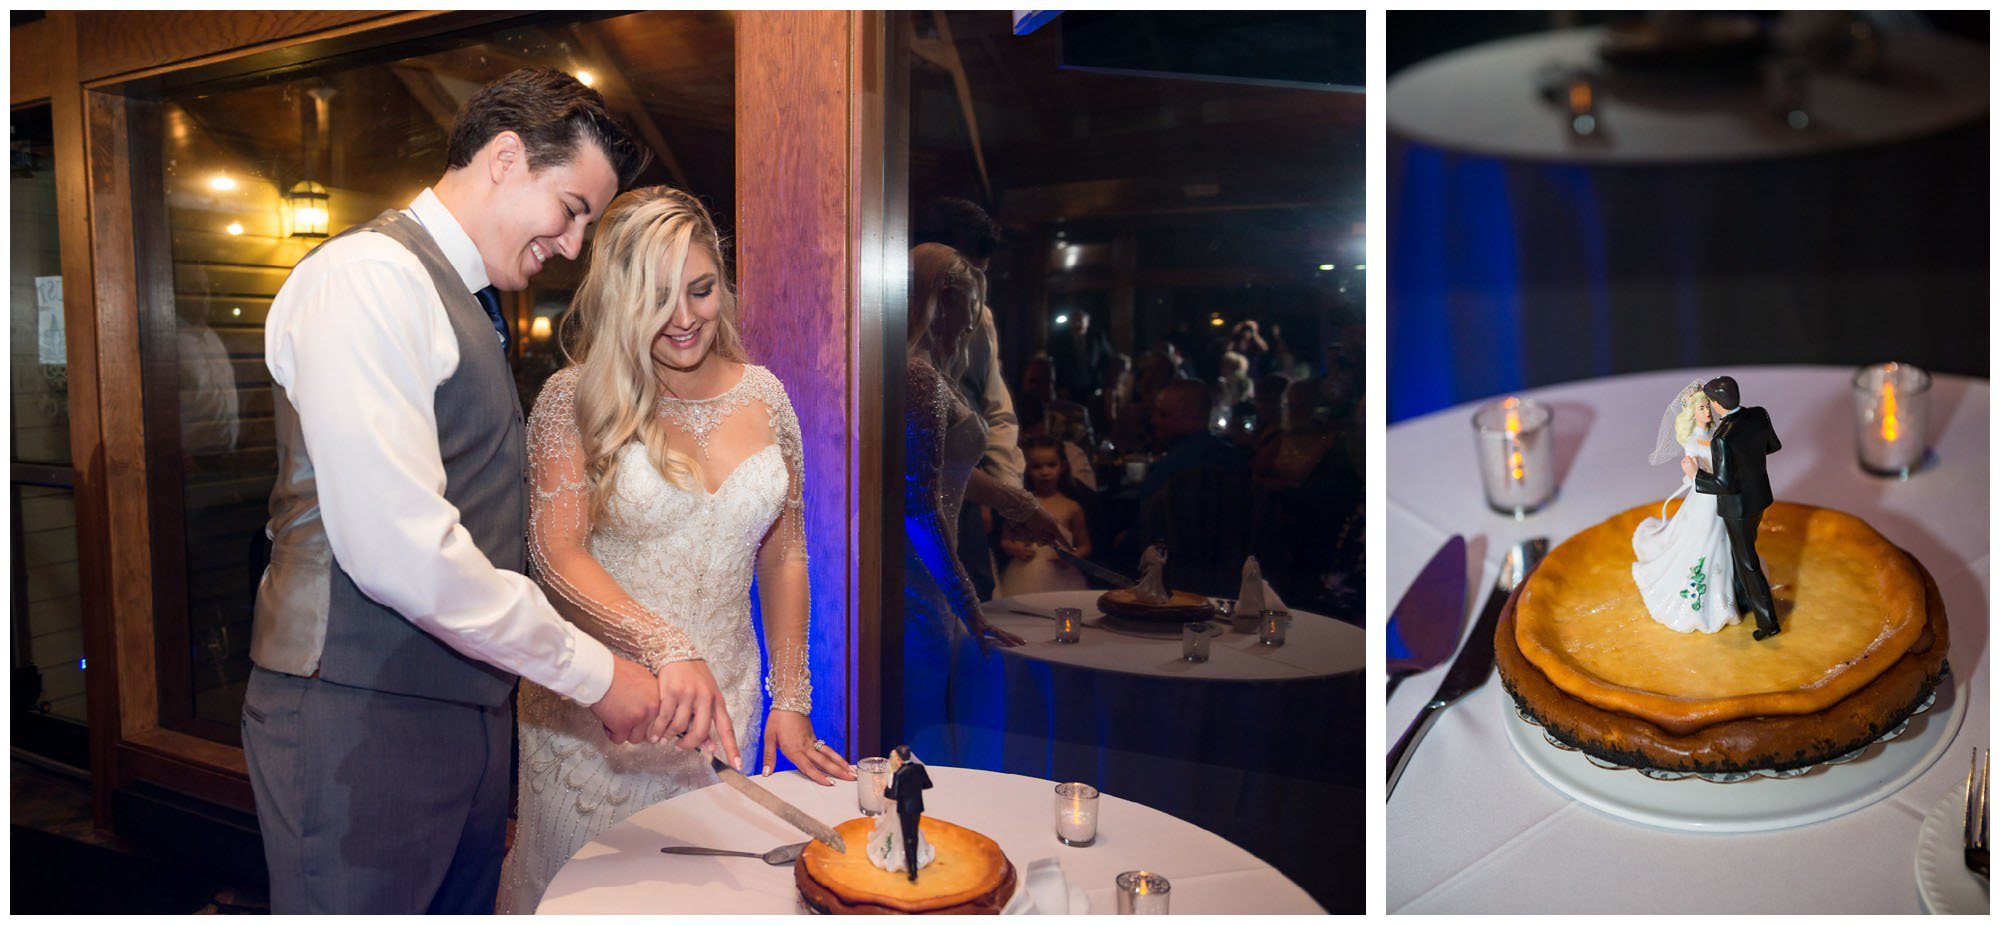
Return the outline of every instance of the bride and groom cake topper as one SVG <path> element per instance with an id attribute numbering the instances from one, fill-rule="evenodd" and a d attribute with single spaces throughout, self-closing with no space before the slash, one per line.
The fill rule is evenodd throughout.
<path id="1" fill-rule="evenodd" d="M 1636 528 L 1632 541 L 1635 558 L 1632 573 L 1652 618 L 1676 631 L 1713 633 L 1739 621 L 1745 609 L 1756 617 L 1755 639 L 1761 640 L 1780 632 L 1770 589 L 1755 548 L 1758 525 L 1773 500 L 1765 463 L 1766 457 L 1782 448 L 1764 408 L 1742 406 L 1736 380 L 1722 375 L 1706 382 L 1694 381 L 1677 393 L 1663 416 L 1658 441 L 1649 461 L 1656 466 L 1678 457 L 1685 479 L 1674 495 L 1689 492 L 1681 507 L 1670 517 L 1648 518 Z M 1726 561 L 1730 580 L 1719 580 Z"/>

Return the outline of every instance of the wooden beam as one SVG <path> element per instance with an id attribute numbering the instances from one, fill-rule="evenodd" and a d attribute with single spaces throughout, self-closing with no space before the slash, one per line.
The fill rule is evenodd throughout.
<path id="1" fill-rule="evenodd" d="M 811 564 L 813 621 L 823 639 L 828 625 L 841 627 L 848 651 L 837 659 L 820 647 L 813 658 L 815 713 L 842 725 L 840 744 L 853 756 L 860 723 L 849 691 L 874 679 L 856 674 L 857 641 L 868 634 L 864 624 L 879 612 L 866 600 L 862 569 L 876 566 L 883 546 L 865 547 L 856 531 L 880 490 L 860 481 L 861 458 L 879 450 L 880 436 L 863 433 L 859 416 L 863 399 L 878 400 L 856 377 L 857 358 L 863 355 L 859 296 L 853 275 L 860 224 L 853 134 L 858 36 L 867 13 L 744 11 L 737 16 L 736 113 L 737 254 L 741 329 L 750 354 L 784 382 L 802 428 L 806 465 L 804 499 Z M 837 707 L 826 703 L 829 693 L 839 698 Z"/>
<path id="2" fill-rule="evenodd" d="M 937 32 L 936 39 L 919 39 L 912 37 L 911 46 L 915 53 L 945 69 L 951 76 L 960 110 L 968 131 L 968 147 L 974 158 L 986 201 L 993 202 L 993 187 L 986 161 L 968 79 L 947 21 L 945 11 L 938 10 L 931 13 Z"/>
<path id="3" fill-rule="evenodd" d="M 119 681 L 113 620 L 111 552 L 113 535 L 108 526 L 107 464 L 102 436 L 96 301 L 92 254 L 91 181 L 85 97 L 77 72 L 77 14 L 51 10 L 46 18 L 56 175 L 58 238 L 63 281 L 63 305 L 81 607 L 86 658 L 98 660 L 100 670 L 85 672 L 94 820 L 99 829 L 111 828 L 111 793 L 118 782 L 114 767 L 120 735 Z"/>
<path id="4" fill-rule="evenodd" d="M 380 11 L 177 11 L 94 11 L 79 14 L 79 77 L 85 84 L 115 79 L 121 81 L 263 53 L 306 42 L 338 37 L 439 16 L 437 12 L 396 13 Z"/>
<path id="5" fill-rule="evenodd" d="M 53 26 L 46 18 L 10 28 L 10 89 L 11 105 L 15 107 L 48 101 L 51 95 L 51 79 Z"/>

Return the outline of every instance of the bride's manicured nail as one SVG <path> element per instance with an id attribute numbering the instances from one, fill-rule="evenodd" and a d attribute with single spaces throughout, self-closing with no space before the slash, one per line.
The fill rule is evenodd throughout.
<path id="1" fill-rule="evenodd" d="M 762 771 L 762 776 L 769 776 L 773 773 L 774 769 L 772 766 L 765 766 Z"/>

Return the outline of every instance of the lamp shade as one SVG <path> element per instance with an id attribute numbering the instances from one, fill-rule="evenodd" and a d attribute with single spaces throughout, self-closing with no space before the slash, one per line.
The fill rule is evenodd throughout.
<path id="1" fill-rule="evenodd" d="M 323 238 L 328 235 L 330 208 L 330 197 L 325 187 L 317 182 L 305 180 L 294 184 L 284 199 L 284 217 L 288 235 L 292 237 Z"/>

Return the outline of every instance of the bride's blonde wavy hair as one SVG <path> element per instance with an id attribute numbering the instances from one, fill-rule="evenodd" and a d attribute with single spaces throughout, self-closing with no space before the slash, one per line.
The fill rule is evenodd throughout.
<path id="1" fill-rule="evenodd" d="M 943 355 L 937 330 L 940 310 L 945 293 L 949 291 L 964 292 L 975 318 L 981 294 L 981 275 L 957 250 L 939 243 L 927 242 L 912 249 L 910 256 L 911 276 L 909 295 L 908 346 L 913 353 L 922 352 L 948 380 L 956 380 L 966 367 L 969 359 L 970 327 L 959 336 L 955 349 L 950 356 Z"/>
<path id="2" fill-rule="evenodd" d="M 1707 394 L 1699 389 L 1690 389 L 1684 399 L 1682 409 L 1675 415 L 1674 430 L 1677 443 L 1684 445 L 1695 428 L 1695 415 L 1698 408 L 1704 406 L 1708 400 Z"/>
<path id="3" fill-rule="evenodd" d="M 586 275 L 561 323 L 565 357 L 579 370 L 573 403 L 587 472 L 592 484 L 592 519 L 602 514 L 615 478 L 619 450 L 636 439 L 646 447 L 649 461 L 665 480 L 689 492 L 701 486 L 701 463 L 686 453 L 668 449 L 665 426 L 656 410 L 662 392 L 651 351 L 656 336 L 677 310 L 685 290 L 683 276 L 689 254 L 699 246 L 715 261 L 721 305 L 709 354 L 740 363 L 749 362 L 737 327 L 735 294 L 724 269 L 720 236 L 706 208 L 693 195 L 663 185 L 631 190 L 613 200 L 597 226 Z"/>

